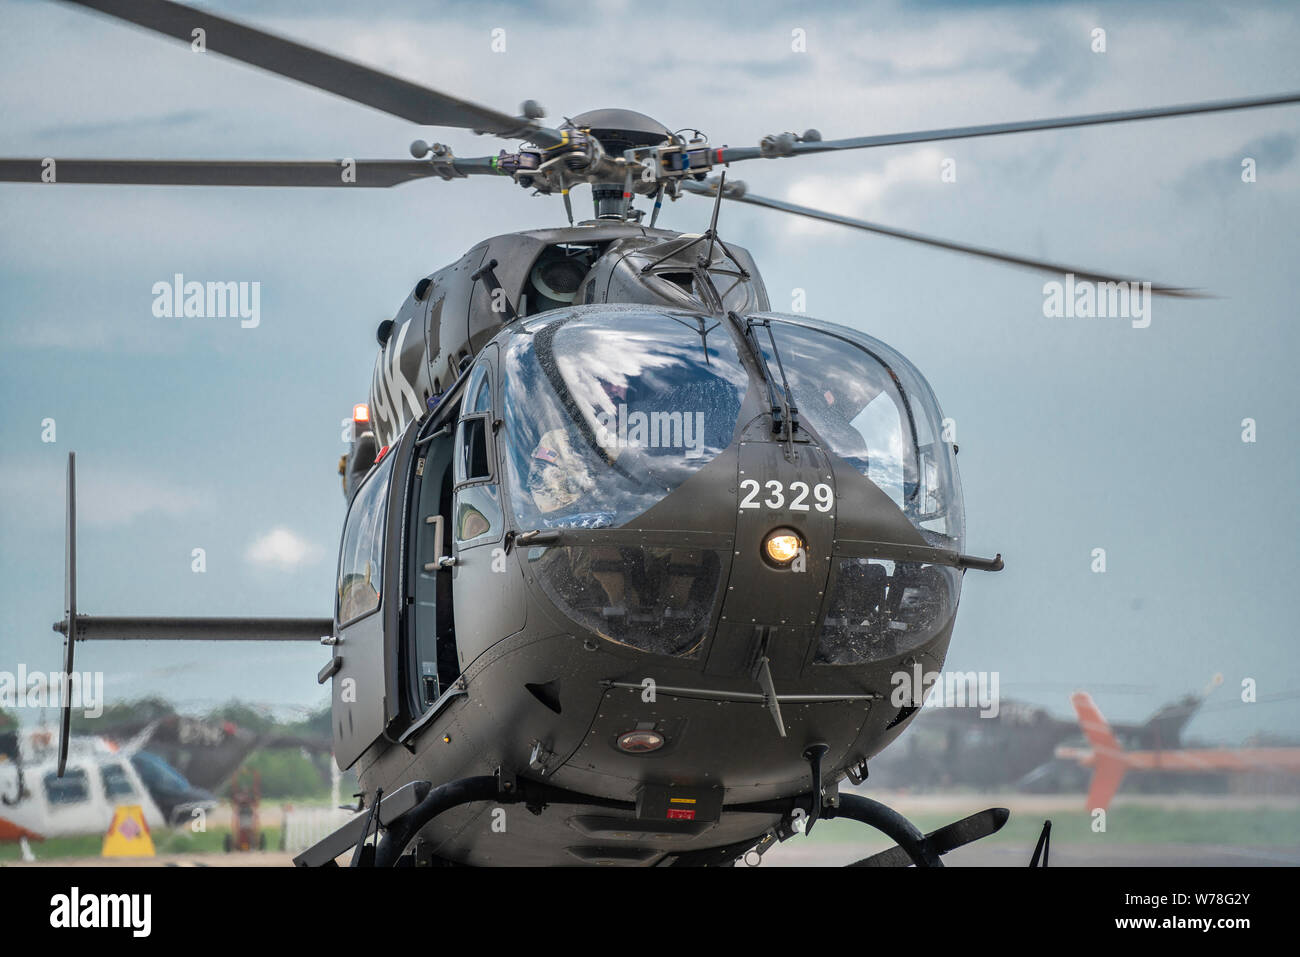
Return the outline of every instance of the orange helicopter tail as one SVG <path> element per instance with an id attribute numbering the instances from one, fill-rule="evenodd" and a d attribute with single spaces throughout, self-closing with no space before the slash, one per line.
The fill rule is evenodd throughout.
<path id="1" fill-rule="evenodd" d="M 1081 727 L 1092 749 L 1092 763 L 1093 772 L 1087 800 L 1088 809 L 1106 809 L 1120 787 L 1128 765 L 1124 758 L 1123 748 L 1090 696 L 1085 692 L 1077 692 L 1071 696 L 1071 702 L 1076 712 Z"/>

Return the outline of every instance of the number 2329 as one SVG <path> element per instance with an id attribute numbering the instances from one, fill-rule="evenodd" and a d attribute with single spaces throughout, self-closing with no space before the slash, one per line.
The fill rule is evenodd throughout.
<path id="1" fill-rule="evenodd" d="M 739 507 L 743 509 L 757 509 L 764 506 L 771 509 L 788 508 L 793 511 L 809 511 L 813 508 L 820 512 L 829 512 L 834 504 L 833 490 L 828 484 L 820 483 L 810 489 L 807 483 L 800 481 L 792 482 L 787 489 L 781 481 L 771 480 L 762 485 L 756 480 L 748 479 L 740 481 L 740 489 L 744 494 Z M 766 494 L 760 502 L 760 495 L 764 490 Z M 811 492 L 812 504 L 807 500 Z M 787 507 L 787 494 L 790 502 Z"/>

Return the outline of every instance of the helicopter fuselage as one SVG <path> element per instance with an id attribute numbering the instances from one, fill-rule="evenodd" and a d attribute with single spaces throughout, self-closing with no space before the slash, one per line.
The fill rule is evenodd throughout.
<path id="1" fill-rule="evenodd" d="M 537 780 L 625 808 L 564 809 L 540 815 L 478 803 L 443 813 L 420 832 L 417 858 L 460 863 L 653 863 L 696 859 L 758 837 L 780 816 L 727 809 L 810 791 L 810 750 L 825 745 L 818 785 L 833 802 L 837 784 L 900 734 L 921 702 L 897 700 L 894 675 L 941 668 L 952 632 L 963 569 L 961 499 L 950 445 L 940 441 L 939 409 L 920 375 L 897 353 L 863 335 L 803 317 L 772 314 L 749 253 L 734 246 L 625 224 L 595 224 L 491 239 L 419 285 L 396 318 L 377 363 L 370 409 L 381 461 L 356 475 L 341 551 L 333 684 L 336 757 L 358 771 L 365 791 L 493 774 Z"/>

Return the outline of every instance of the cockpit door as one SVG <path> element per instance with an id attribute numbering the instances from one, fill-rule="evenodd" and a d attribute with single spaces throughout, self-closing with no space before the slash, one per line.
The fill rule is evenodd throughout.
<path id="1" fill-rule="evenodd" d="M 413 546 L 408 562 L 408 605 L 413 617 L 408 621 L 409 667 L 415 686 L 411 689 L 415 716 L 426 713 L 461 673 L 457 652 L 452 598 L 452 569 L 442 561 L 450 556 L 453 474 L 453 431 L 446 426 L 435 429 L 430 426 L 417 453 L 416 480 L 409 536 Z"/>
<path id="2" fill-rule="evenodd" d="M 340 768 L 347 769 L 377 739 L 383 735 L 400 710 L 396 652 L 402 612 L 401 587 L 401 528 L 406 509 L 407 475 L 416 428 L 409 428 L 363 481 L 351 503 L 344 526 L 337 575 L 335 622 L 335 658 L 325 671 L 332 674 L 332 718 L 335 756 Z"/>

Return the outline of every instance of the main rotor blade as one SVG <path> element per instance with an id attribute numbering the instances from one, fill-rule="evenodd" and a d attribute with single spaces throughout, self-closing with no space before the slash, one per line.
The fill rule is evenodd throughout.
<path id="1" fill-rule="evenodd" d="M 891 237 L 910 241 L 1054 275 L 1059 278 L 1072 273 L 1077 280 L 1103 283 L 1136 281 L 1092 270 L 1020 256 L 993 249 L 955 242 L 911 231 L 904 230 L 751 194 L 744 190 L 742 182 L 734 189 L 729 186 L 724 192 L 724 198 L 738 202 L 767 208 Z M 1184 298 L 1205 298 L 1209 295 L 1199 290 L 1152 283 L 1151 294 Z M 691 193 L 708 197 L 716 196 L 716 189 L 704 184 L 685 182 L 682 187 Z"/>
<path id="2" fill-rule="evenodd" d="M 544 140 L 540 145 L 555 145 L 559 136 L 527 119 L 513 117 L 272 34 L 168 0 L 68 0 L 75 3 L 194 45 L 201 35 L 203 48 L 423 125 L 462 128 L 513 138 Z"/>
<path id="3" fill-rule="evenodd" d="M 422 160 L 296 161 L 174 161 L 170 160 L 28 159 L 0 159 L 0 182 L 79 184 L 304 187 L 391 187 L 413 180 L 435 176 L 458 177 L 465 174 L 453 166 Z"/>
<path id="4" fill-rule="evenodd" d="M 775 157 L 947 140 L 1127 122 L 1300 103 L 1300 91 L 1269 96 L 1212 101 L 1157 108 L 1078 115 L 1074 116 L 860 137 L 827 141 L 794 141 L 788 133 L 785 137 L 768 137 L 765 146 L 726 148 L 719 151 L 722 163 L 764 157 Z"/>

